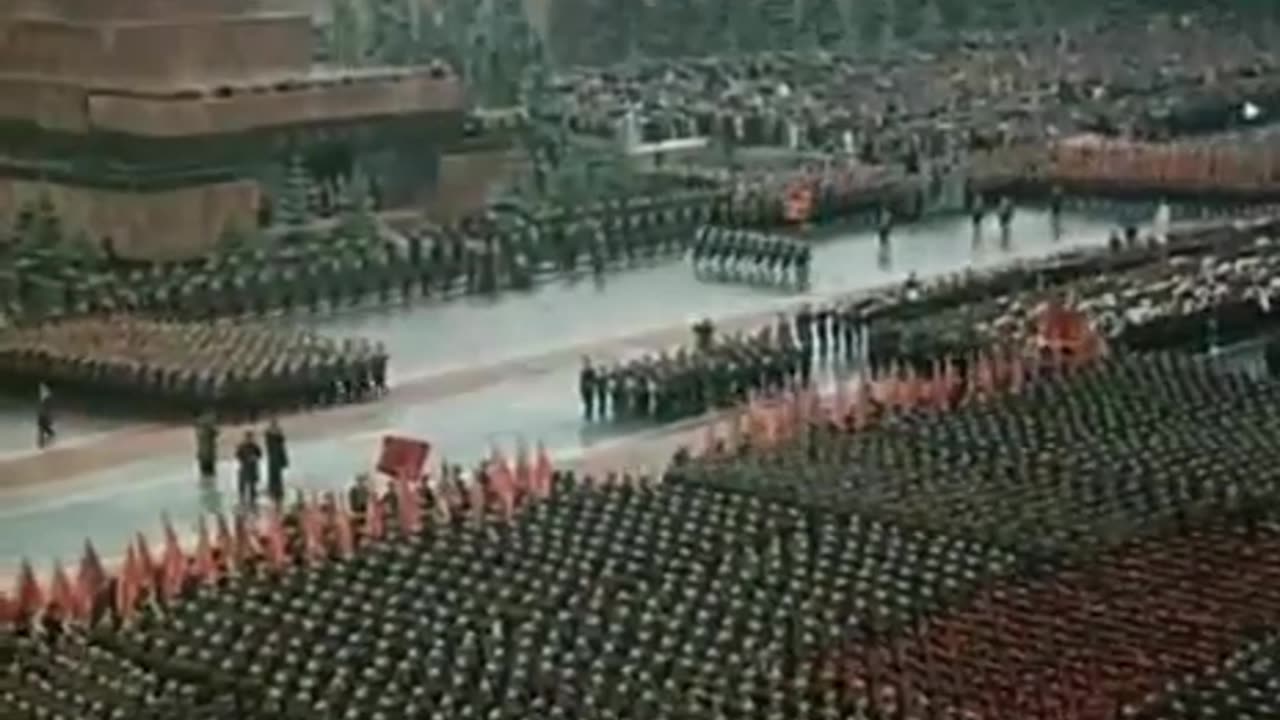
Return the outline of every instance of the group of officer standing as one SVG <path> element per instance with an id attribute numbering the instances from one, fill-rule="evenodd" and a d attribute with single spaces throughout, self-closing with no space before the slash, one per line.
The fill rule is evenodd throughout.
<path id="1" fill-rule="evenodd" d="M 805 289 L 809 284 L 812 249 L 808 244 L 791 238 L 742 229 L 717 226 L 704 226 L 698 230 L 691 252 L 692 265 L 697 277 Z"/>
<path id="2" fill-rule="evenodd" d="M 267 475 L 266 491 L 269 499 L 278 506 L 283 503 L 285 494 L 284 474 L 289 465 L 289 457 L 285 435 L 277 420 L 272 418 L 263 432 L 261 444 L 253 428 L 246 429 L 234 452 L 237 465 L 237 493 L 241 505 L 250 508 L 256 506 L 261 480 L 261 465 L 265 456 Z M 212 481 L 217 475 L 218 445 L 221 430 L 213 413 L 206 413 L 196 420 L 196 457 L 199 476 L 205 482 Z"/>

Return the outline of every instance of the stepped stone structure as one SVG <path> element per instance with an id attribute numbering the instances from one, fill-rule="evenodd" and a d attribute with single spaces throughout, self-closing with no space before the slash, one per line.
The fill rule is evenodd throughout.
<path id="1" fill-rule="evenodd" d="M 440 153 L 461 135 L 464 99 L 460 81 L 441 66 L 342 70 L 313 67 L 313 34 L 308 6 L 299 0 L 0 0 L 0 227 L 9 227 L 22 209 L 46 200 L 54 206 L 67 232 L 80 234 L 127 259 L 178 260 L 205 252 L 233 229 L 245 230 L 267 221 L 291 159 L 301 157 L 309 174 L 320 182 L 350 174 L 354 165 L 375 179 L 383 206 L 425 205 L 437 184 Z"/>

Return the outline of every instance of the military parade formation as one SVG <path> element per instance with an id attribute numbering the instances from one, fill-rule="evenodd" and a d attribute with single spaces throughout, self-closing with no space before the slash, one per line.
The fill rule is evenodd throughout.
<path id="1" fill-rule="evenodd" d="M 1277 708 L 1266 667 L 1278 647 L 1269 629 L 1280 623 L 1280 531 L 1276 385 L 1218 371 L 1191 358 L 1120 356 L 1071 370 L 1025 365 L 1027 384 L 961 399 L 950 411 L 888 413 L 873 426 L 843 427 L 837 411 L 784 438 L 751 436 L 676 465 L 664 476 L 579 477 L 521 460 L 514 471 L 495 466 L 471 488 L 400 481 L 384 495 L 360 487 L 348 501 L 308 502 L 255 528 L 243 519 L 206 530 L 186 564 L 158 564 L 152 580 L 130 559 L 129 583 L 83 570 L 95 588 L 90 629 L 64 621 L 67 593 L 54 591 L 34 630 L 6 637 L 0 701 L 17 718 L 439 718 L 577 717 L 583 708 L 613 718 L 921 716 L 1024 717 L 1194 718 L 1230 712 L 1265 718 Z M 515 477 L 515 495 L 499 489 L 498 476 Z"/>
<path id="2" fill-rule="evenodd" d="M 799 291 L 808 288 L 812 261 L 812 248 L 803 241 L 787 237 L 731 228 L 707 226 L 699 229 L 690 252 L 691 263 L 697 277 L 721 281 L 738 282 L 769 287 L 781 287 Z"/>
<path id="3" fill-rule="evenodd" d="M 62 321 L 7 329 L 0 337 L 0 367 L 8 390 L 18 392 L 45 382 L 59 389 L 59 393 L 121 404 L 136 411 L 181 412 L 189 417 L 213 411 L 227 419 L 240 419 L 269 411 L 301 409 L 366 400 L 387 392 L 388 355 L 383 348 L 361 340 L 335 340 L 305 331 L 293 331 L 234 323 L 174 323 L 118 315 Z"/>
<path id="4" fill-rule="evenodd" d="M 898 361 L 919 365 L 939 356 L 965 357 L 980 349 L 1009 344 L 1026 335 L 1047 302 L 1065 300 L 1088 316 L 1110 345 L 1137 351 L 1160 350 L 1203 351 L 1268 335 L 1276 329 L 1280 292 L 1273 275 L 1280 258 L 1274 245 L 1256 230 L 1225 229 L 1170 246 L 1114 250 L 1098 257 L 1071 257 L 998 273 L 965 289 L 943 285 L 928 287 L 918 302 L 897 307 L 887 304 L 871 313 L 868 356 L 877 366 Z"/>
<path id="5" fill-rule="evenodd" d="M 675 349 L 619 363 L 597 364 L 586 358 L 579 375 L 579 395 L 586 421 L 671 422 L 741 405 L 757 396 L 772 396 L 810 386 L 815 365 L 850 365 L 866 360 L 867 312 L 873 301 L 865 299 L 839 304 L 805 305 L 793 314 L 780 314 L 774 323 L 748 333 L 718 334 L 711 319 L 700 320 L 692 327 L 692 342 Z"/>
<path id="6" fill-rule="evenodd" d="M 24 559 L 12 594 L 0 590 L 0 720 L 838 720 L 1190 720 L 1280 717 L 1280 381 L 1222 362 L 1223 345 L 1263 340 L 1280 373 L 1280 218 L 1168 229 L 1167 215 L 1149 235 L 1126 218 L 1109 246 L 923 280 L 847 297 L 804 299 L 751 328 L 724 330 L 714 307 L 692 324 L 689 342 L 639 357 L 583 357 L 576 388 L 586 435 L 648 425 L 684 445 L 659 472 L 626 468 L 592 475 L 554 467 L 547 451 L 494 452 L 471 472 L 422 464 L 360 477 L 348 493 L 286 493 L 291 456 L 275 414 L 374 399 L 388 393 L 388 351 L 363 339 L 336 339 L 261 317 L 532 287 L 551 273 L 574 277 L 687 257 L 696 279 L 799 293 L 814 279 L 813 244 L 784 230 L 863 213 L 876 228 L 883 263 L 898 224 L 918 218 L 950 174 L 965 175 L 976 249 L 991 218 L 1008 248 L 1025 178 L 1040 178 L 1043 143 L 1079 131 L 1167 135 L 1206 86 L 1225 97 L 1270 91 L 1276 22 L 1229 10 L 1122 19 L 1091 9 L 1026 28 L 1043 8 L 999 6 L 1007 32 L 951 33 L 958 9 L 921 8 L 929 42 L 903 46 L 894 8 L 877 5 L 855 24 L 838 3 L 745 0 L 737 13 L 687 3 L 557 0 L 548 12 L 548 47 L 565 67 L 551 84 L 562 132 L 612 139 L 625 115 L 646 143 L 705 136 L 725 159 L 680 167 L 659 152 L 647 191 L 587 202 L 547 194 L 529 203 L 501 202 L 449 224 L 390 229 L 370 215 L 341 218 L 333 232 L 291 232 L 181 263 L 146 266 L 36 242 L 8 246 L 0 274 L 0 390 L 39 398 L 39 444 L 53 442 L 52 392 L 195 418 L 197 471 L 214 480 L 224 424 L 249 421 L 234 447 L 239 508 L 202 514 L 188 535 L 166 519 L 160 553 L 139 533 L 107 564 L 88 541 L 80 565 L 43 583 Z M 1047 192 L 1053 236 L 1061 235 L 1063 194 Z M 483 10 L 494 18 L 524 4 L 505 0 Z M 878 50 L 859 49 L 876 24 Z M 264 459 L 267 503 L 257 502 Z"/>
<path id="7" fill-rule="evenodd" d="M 193 320 L 306 311 L 333 311 L 374 301 L 385 304 L 421 297 L 443 297 L 463 293 L 492 293 L 507 288 L 529 288 L 548 273 L 606 270 L 683 253 L 695 229 L 725 212 L 715 190 L 676 188 L 655 195 L 588 205 L 555 203 L 531 207 L 495 208 L 444 226 L 425 226 L 404 234 L 381 230 L 373 220 L 367 228 L 340 226 L 331 233 L 305 234 L 222 249 L 198 261 L 134 266 L 89 251 L 23 246 L 13 251 L 0 275 L 0 300 L 10 317 L 33 319 L 125 312 L 172 319 Z"/>

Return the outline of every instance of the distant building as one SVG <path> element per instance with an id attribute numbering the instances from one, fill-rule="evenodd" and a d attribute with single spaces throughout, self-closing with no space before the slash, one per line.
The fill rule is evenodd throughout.
<path id="1" fill-rule="evenodd" d="M 307 3 L 297 0 L 8 0 L 0 10 L 0 221 L 7 226 L 22 209 L 47 198 L 69 233 L 81 233 L 128 259 L 178 259 L 203 253 L 233 229 L 247 230 L 264 222 L 279 203 L 291 162 L 300 158 L 309 179 L 326 188 L 351 175 L 354 165 L 372 179 L 383 207 L 426 204 L 438 182 L 441 152 L 461 137 L 464 100 L 460 82 L 442 67 L 328 69 L 312 67 L 314 33 Z"/>

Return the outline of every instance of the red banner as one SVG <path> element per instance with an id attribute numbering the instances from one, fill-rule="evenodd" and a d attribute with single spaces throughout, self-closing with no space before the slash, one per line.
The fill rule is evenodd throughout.
<path id="1" fill-rule="evenodd" d="M 808 221 L 812 215 L 814 201 L 812 188 L 804 184 L 798 183 L 788 187 L 784 201 L 784 216 L 787 221 L 793 223 L 803 223 Z"/>
<path id="2" fill-rule="evenodd" d="M 430 444 L 424 441 L 400 436 L 388 435 L 383 437 L 382 450 L 376 466 L 378 472 L 403 480 L 417 481 L 423 473 L 430 451 Z"/>

